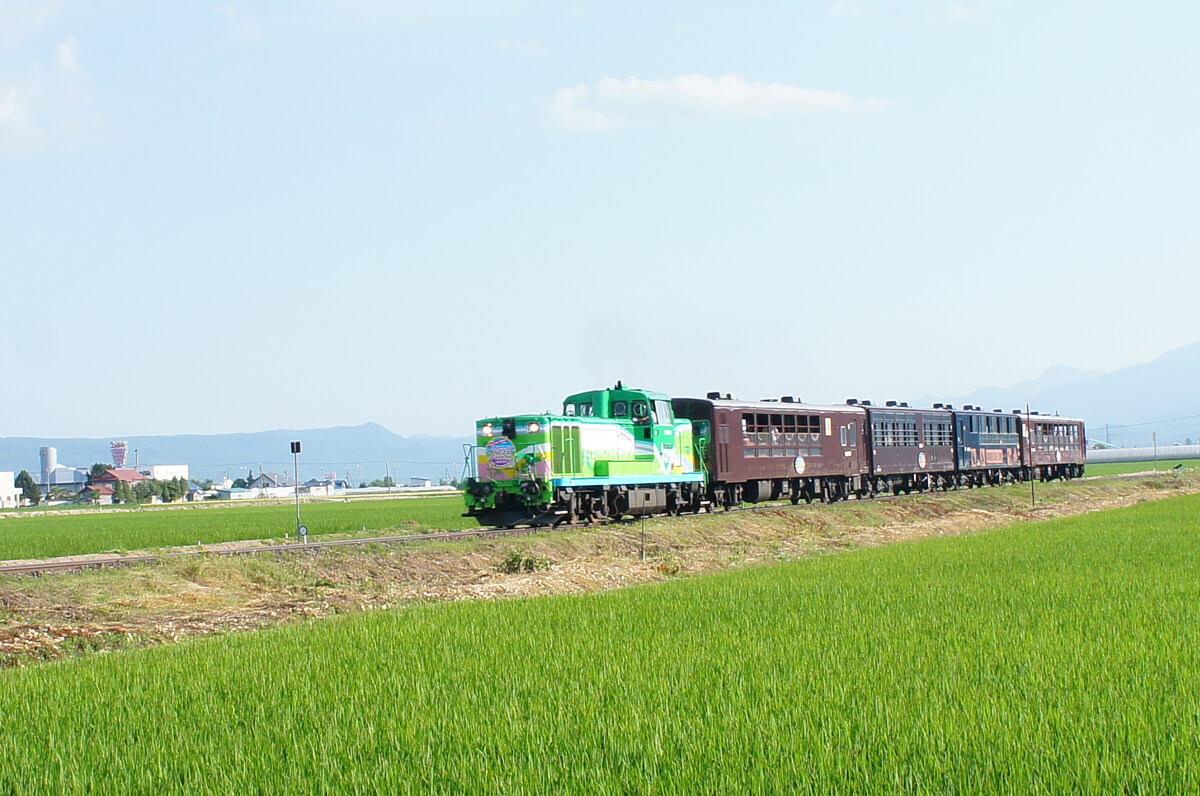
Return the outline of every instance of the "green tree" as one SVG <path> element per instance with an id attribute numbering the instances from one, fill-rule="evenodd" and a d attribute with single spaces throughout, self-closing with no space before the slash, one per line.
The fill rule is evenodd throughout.
<path id="1" fill-rule="evenodd" d="M 154 488 L 151 482 L 147 480 L 143 480 L 136 483 L 133 487 L 134 501 L 139 503 L 148 501 L 154 493 Z"/>
<path id="2" fill-rule="evenodd" d="M 114 468 L 112 466 L 101 462 L 92 464 L 88 478 L 88 484 L 93 483 L 96 478 L 105 474 L 109 470 Z"/>
<path id="3" fill-rule="evenodd" d="M 42 494 L 40 489 L 30 474 L 26 470 L 22 470 L 18 475 L 14 482 L 16 487 L 22 489 L 24 497 L 31 505 L 37 505 L 41 503 Z"/>
<path id="4" fill-rule="evenodd" d="M 124 481 L 118 481 L 114 489 L 115 493 L 114 496 L 115 502 L 122 504 L 134 504 L 136 501 L 133 491 L 128 483 Z"/>

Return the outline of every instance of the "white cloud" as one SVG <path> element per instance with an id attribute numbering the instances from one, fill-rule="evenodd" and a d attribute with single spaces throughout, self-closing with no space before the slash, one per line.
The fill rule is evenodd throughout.
<path id="1" fill-rule="evenodd" d="M 492 45 L 498 51 L 507 55 L 530 57 L 543 55 L 547 52 L 543 42 L 532 40 L 518 40 L 504 35 L 493 40 Z"/>
<path id="2" fill-rule="evenodd" d="M 96 142 L 104 127 L 104 115 L 99 91 L 79 63 L 79 45 L 74 36 L 69 36 L 53 48 L 52 59 L 46 65 L 37 61 L 30 62 L 22 73 L 0 80 L 0 152 L 27 153 L 51 150 Z"/>
<path id="3" fill-rule="evenodd" d="M 948 14 L 956 21 L 968 21 L 972 16 L 971 11 L 966 7 L 959 5 L 950 5 L 947 9 Z"/>
<path id="4" fill-rule="evenodd" d="M 591 100 L 592 92 L 587 86 L 580 84 L 573 87 L 563 89 L 556 93 L 552 106 L 552 112 L 559 121 L 568 128 L 590 130 L 605 130 L 623 126 L 623 120 L 610 114 L 587 107 Z"/>
<path id="5" fill-rule="evenodd" d="M 593 89 L 582 84 L 561 90 L 555 96 L 551 110 L 563 125 L 579 129 L 609 129 L 625 125 L 634 118 L 663 111 L 696 116 L 748 116 L 767 118 L 782 115 L 825 113 L 853 113 L 879 110 L 889 105 L 888 101 L 872 99 L 860 100 L 843 93 L 776 83 L 751 82 L 733 73 L 715 78 L 696 73 L 668 79 L 645 80 L 634 77 L 623 80 L 606 77 Z"/>
<path id="6" fill-rule="evenodd" d="M 0 47 L 14 46 L 42 28 L 57 14 L 57 8 L 55 4 L 43 2 L 32 2 L 28 0 L 0 0 Z"/>
<path id="7" fill-rule="evenodd" d="M 0 151 L 23 151 L 34 147 L 40 136 L 32 111 L 24 94 L 17 86 L 0 84 Z"/>
<path id="8" fill-rule="evenodd" d="M 56 47 L 55 53 L 59 71 L 65 74 L 74 75 L 82 74 L 83 70 L 78 63 L 78 57 L 79 47 L 78 42 L 74 36 L 69 36 Z"/>

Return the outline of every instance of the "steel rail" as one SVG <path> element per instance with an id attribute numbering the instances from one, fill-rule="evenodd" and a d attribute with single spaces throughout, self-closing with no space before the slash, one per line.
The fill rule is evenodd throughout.
<path id="1" fill-rule="evenodd" d="M 515 527 L 426 533 L 277 544 L 239 548 L 182 550 L 166 552 L 91 559 L 85 558 L 52 561 L 0 562 L 0 574 L 36 574 L 160 562 L 165 560 L 203 555 L 221 555 L 225 556 L 313 551 L 325 548 L 361 546 L 373 544 L 407 544 L 417 542 L 444 541 L 526 535 L 539 533 L 627 526 L 641 521 L 640 517 L 624 517 L 619 520 L 601 522 Z M 793 504 L 789 502 L 776 501 L 703 512 L 711 514 L 786 509 L 802 509 L 827 504 L 820 502 Z M 868 498 L 855 498 L 854 502 L 867 499 L 873 502 L 900 500 L 917 495 L 942 493 L 938 490 L 896 495 L 879 494 Z M 658 515 L 651 519 L 673 519 L 676 515 Z M 701 512 L 677 515 L 681 517 L 699 516 Z"/>

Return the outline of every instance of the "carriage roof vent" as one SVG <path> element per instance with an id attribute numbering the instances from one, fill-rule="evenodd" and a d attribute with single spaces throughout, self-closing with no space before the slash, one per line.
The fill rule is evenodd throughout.
<path id="1" fill-rule="evenodd" d="M 871 406 L 873 405 L 871 401 L 869 400 L 863 400 L 860 405 L 867 406 Z"/>
<path id="2" fill-rule="evenodd" d="M 955 408 L 953 404 L 944 404 L 944 408 L 948 410 L 954 410 Z"/>
<path id="3" fill-rule="evenodd" d="M 859 404 L 859 400 L 855 398 L 848 398 L 845 402 L 846 404 L 851 406 Z"/>
<path id="4" fill-rule="evenodd" d="M 767 403 L 778 402 L 779 400 L 780 399 L 772 398 L 762 398 L 764 399 L 760 399 L 760 403 Z"/>
<path id="5" fill-rule="evenodd" d="M 1002 410 L 998 408 L 997 408 L 992 411 L 995 413 L 1002 413 Z"/>
<path id="6" fill-rule="evenodd" d="M 717 392 L 708 392 L 705 397 L 710 400 L 719 400 L 721 397 L 721 393 Z"/>
<path id="7" fill-rule="evenodd" d="M 900 402 L 899 406 L 903 408 L 909 408 L 909 403 L 907 402 Z"/>
<path id="8" fill-rule="evenodd" d="M 1018 409 L 1013 409 L 1011 414 L 1018 415 L 1022 414 L 1022 410 Z"/>
<path id="9" fill-rule="evenodd" d="M 794 396 L 782 396 L 780 400 L 784 403 L 802 403 L 802 401 L 798 399 Z"/>
<path id="10" fill-rule="evenodd" d="M 894 400 L 890 400 L 886 401 L 886 406 L 889 407 L 896 407 L 898 404 L 898 402 Z"/>

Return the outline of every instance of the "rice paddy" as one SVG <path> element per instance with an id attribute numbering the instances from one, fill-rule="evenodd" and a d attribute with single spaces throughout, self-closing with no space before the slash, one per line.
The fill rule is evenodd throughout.
<path id="1" fill-rule="evenodd" d="M 40 558 L 83 554 L 262 539 L 296 538 L 296 505 L 284 502 L 270 505 L 228 505 L 170 506 L 142 510 L 106 509 L 101 511 L 14 515 L 0 518 L 0 559 Z M 462 517 L 463 507 L 461 496 L 404 499 L 307 502 L 302 505 L 302 520 L 309 529 L 309 541 L 340 535 L 378 532 L 413 533 L 438 529 L 454 530 L 478 526 Z"/>
<path id="2" fill-rule="evenodd" d="M 1195 792 L 1200 780 L 1200 497 L 1190 496 L 975 535 L 907 543 L 583 597 L 420 605 L 178 645 L 0 672 L 0 792 L 52 792 L 725 793 L 738 792 Z"/>

